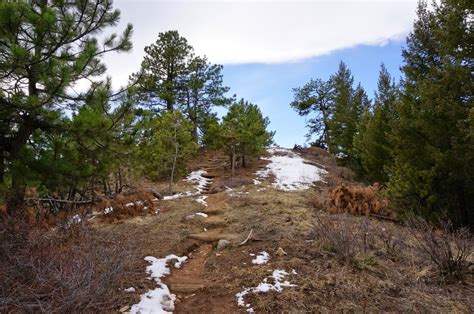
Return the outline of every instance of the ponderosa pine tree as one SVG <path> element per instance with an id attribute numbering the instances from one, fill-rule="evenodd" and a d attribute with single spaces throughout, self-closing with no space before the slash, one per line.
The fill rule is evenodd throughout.
<path id="1" fill-rule="evenodd" d="M 159 34 L 155 43 L 145 47 L 145 56 L 142 63 L 140 72 L 132 75 L 132 80 L 137 80 L 139 88 L 139 98 L 150 108 L 157 112 L 164 109 L 168 111 L 173 111 L 178 103 L 180 97 L 183 97 L 186 89 L 186 84 L 185 79 L 188 73 L 188 65 L 191 61 L 194 53 L 192 46 L 190 46 L 185 38 L 179 35 L 178 31 L 168 31 Z"/>
<path id="2" fill-rule="evenodd" d="M 28 145 L 33 135 L 45 138 L 44 134 L 48 134 L 64 127 L 63 107 L 75 111 L 84 104 L 84 94 L 72 95 L 68 93 L 70 87 L 80 80 L 97 78 L 103 74 L 106 70 L 100 58 L 104 54 L 113 51 L 127 51 L 131 49 L 130 36 L 133 28 L 129 24 L 120 38 L 115 34 L 106 37 L 101 45 L 95 37 L 108 27 L 116 25 L 121 13 L 113 8 L 111 0 L 97 0 L 95 1 L 36 1 L 0 2 L 0 101 L 2 129 L 8 130 L 0 139 L 3 158 L 10 177 L 11 186 L 7 203 L 7 211 L 11 214 L 22 208 L 27 175 L 32 156 L 28 151 Z"/>
<path id="3" fill-rule="evenodd" d="M 184 174 L 186 167 L 188 161 L 197 153 L 198 147 L 197 143 L 193 140 L 191 132 L 193 126 L 191 122 L 185 118 L 183 114 L 178 109 L 173 111 L 165 111 L 157 116 L 149 112 L 147 116 L 138 127 L 141 131 L 142 135 L 138 140 L 138 154 L 135 154 L 141 163 L 140 167 L 143 174 L 152 179 L 168 178 L 172 183 L 178 175 Z"/>
<path id="4" fill-rule="evenodd" d="M 312 116 L 307 123 L 307 127 L 309 130 L 306 136 L 308 140 L 315 136 L 317 136 L 315 144 L 320 147 L 329 149 L 331 152 L 333 148 L 328 146 L 332 143 L 329 138 L 329 122 L 332 117 L 332 107 L 333 103 L 331 98 L 332 92 L 332 88 L 331 83 L 320 79 L 312 80 L 300 88 L 293 88 L 294 100 L 289 104 L 302 116 L 307 116 L 311 114 Z"/>
<path id="5" fill-rule="evenodd" d="M 425 214 L 430 217 L 446 214 L 458 224 L 474 226 L 474 189 L 473 154 L 472 119 L 474 87 L 474 55 L 473 46 L 474 38 L 472 1 L 463 0 L 442 0 L 439 4 L 434 2 L 431 11 L 424 2 L 420 2 L 417 13 L 418 17 L 413 30 L 407 38 L 407 46 L 403 51 L 404 64 L 402 68 L 405 78 L 402 84 L 402 100 L 396 108 L 398 119 L 393 125 L 394 165 L 390 168 L 389 179 L 389 193 L 406 209 Z"/>
<path id="6" fill-rule="evenodd" d="M 230 103 L 232 100 L 224 95 L 230 90 L 229 88 L 223 85 L 222 66 L 209 63 L 206 57 L 194 57 L 189 64 L 187 68 L 187 75 L 185 81 L 185 97 L 182 108 L 183 112 L 188 119 L 194 124 L 192 135 L 198 143 L 199 129 L 201 131 L 206 120 L 211 114 L 211 110 L 213 106 L 224 106 Z"/>
<path id="7" fill-rule="evenodd" d="M 273 141 L 274 132 L 266 131 L 270 121 L 267 117 L 263 117 L 262 113 L 258 106 L 241 99 L 240 101 L 231 105 L 227 114 L 223 119 L 221 130 L 221 142 L 230 159 L 232 175 L 234 174 L 236 158 L 239 154 L 242 159 L 242 165 L 246 167 L 246 157 L 262 155 L 265 150 Z"/>
<path id="8" fill-rule="evenodd" d="M 360 163 L 361 167 L 356 170 L 359 177 L 363 178 L 370 182 L 386 183 L 388 179 L 386 167 L 391 164 L 392 156 L 392 148 L 389 140 L 392 124 L 395 123 L 394 116 L 394 109 L 397 99 L 397 88 L 385 66 L 382 63 L 378 80 L 378 88 L 376 92 L 372 111 L 366 110 L 363 115 L 358 127 L 358 132 L 354 139 L 354 147 L 356 157 Z"/>

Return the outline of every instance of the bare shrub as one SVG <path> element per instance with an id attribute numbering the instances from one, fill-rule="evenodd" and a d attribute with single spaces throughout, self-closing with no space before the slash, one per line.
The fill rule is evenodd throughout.
<path id="1" fill-rule="evenodd" d="M 346 220 L 337 221 L 329 218 L 318 218 L 318 221 L 312 235 L 321 242 L 322 248 L 332 254 L 340 260 L 345 263 L 352 261 L 355 256 L 360 250 L 358 235 L 354 232 L 352 224 L 351 224 Z"/>
<path id="2" fill-rule="evenodd" d="M 398 234 L 391 228 L 387 227 L 383 227 L 375 230 L 375 237 L 380 240 L 384 252 L 391 260 L 400 260 L 403 254 L 404 249 L 406 245 L 406 240 L 402 233 Z"/>
<path id="3" fill-rule="evenodd" d="M 0 277 L 2 281 L 0 288 L 0 312 L 59 312 L 63 313 L 78 312 L 94 312 L 114 309 L 123 304 L 123 296 L 116 292 L 122 287 L 123 279 L 131 276 L 133 269 L 129 262 L 136 253 L 132 244 L 129 239 L 117 239 L 82 225 L 75 232 L 66 235 L 56 231 L 33 228 L 22 222 L 10 221 L 1 225 L 0 242 L 1 249 L 0 260 Z"/>
<path id="4" fill-rule="evenodd" d="M 339 185 L 329 191 L 329 211 L 332 213 L 336 213 L 347 212 L 354 215 L 368 215 L 371 213 L 378 214 L 383 208 L 387 207 L 388 203 L 378 195 L 378 185 L 366 187 L 358 186 L 351 186 Z"/>
<path id="5" fill-rule="evenodd" d="M 469 270 L 469 266 L 472 264 L 468 259 L 473 252 L 473 238 L 471 233 L 466 229 L 457 229 L 453 230 L 450 222 L 443 222 L 439 230 L 423 219 L 415 219 L 410 222 L 411 228 L 411 232 L 417 243 L 415 248 L 419 250 L 423 256 L 427 256 L 435 266 L 440 275 L 448 279 L 462 279 Z"/>

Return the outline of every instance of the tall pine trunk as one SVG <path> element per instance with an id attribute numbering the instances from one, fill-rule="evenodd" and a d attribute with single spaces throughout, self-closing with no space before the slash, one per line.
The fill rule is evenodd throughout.
<path id="1" fill-rule="evenodd" d="M 170 180 L 169 184 L 168 193 L 170 195 L 172 195 L 172 187 L 174 179 L 174 175 L 176 167 L 178 151 L 177 134 L 177 126 L 175 126 L 174 131 L 173 142 L 175 149 L 175 151 L 173 155 L 173 162 L 171 172 Z"/>

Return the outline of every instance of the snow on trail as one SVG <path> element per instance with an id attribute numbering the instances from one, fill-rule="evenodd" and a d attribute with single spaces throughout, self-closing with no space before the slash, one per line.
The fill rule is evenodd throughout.
<path id="1" fill-rule="evenodd" d="M 245 307 L 247 312 L 252 313 L 254 312 L 253 308 L 252 308 L 250 303 L 245 303 L 244 297 L 250 293 L 262 293 L 272 291 L 281 292 L 283 289 L 283 287 L 293 287 L 297 285 L 291 284 L 288 280 L 283 281 L 284 277 L 288 275 L 287 271 L 277 269 L 273 271 L 272 275 L 263 279 L 263 280 L 258 286 L 249 288 L 244 288 L 243 291 L 236 294 L 237 304 L 241 307 Z M 273 284 L 267 282 L 272 278 Z M 294 271 L 291 273 L 296 274 Z"/>
<path id="2" fill-rule="evenodd" d="M 174 267 L 179 268 L 189 258 L 186 256 L 181 257 L 174 255 L 169 255 L 164 258 L 159 259 L 152 256 L 145 257 L 145 260 L 152 264 L 146 267 L 146 272 L 151 275 L 149 279 L 156 281 L 158 287 L 145 293 L 140 296 L 140 302 L 132 306 L 129 313 L 135 314 L 142 313 L 170 313 L 175 310 L 174 301 L 176 300 L 176 296 L 172 294 L 166 284 L 162 283 L 161 278 L 170 274 L 170 270 L 167 265 L 168 262 L 175 260 Z"/>
<path id="3" fill-rule="evenodd" d="M 267 251 L 263 251 L 256 255 L 256 256 L 252 261 L 253 264 L 262 265 L 260 264 L 265 264 L 269 261 L 270 257 L 269 253 L 265 252 Z M 250 256 L 255 256 L 255 254 L 250 254 Z"/>
<path id="4" fill-rule="evenodd" d="M 180 193 L 175 194 L 170 196 L 164 196 L 162 200 L 171 200 L 178 199 L 184 197 L 189 197 L 198 196 L 196 199 L 197 202 L 207 207 L 207 202 L 204 200 L 208 197 L 200 194 L 205 191 L 206 186 L 212 182 L 212 179 L 205 178 L 204 175 L 208 173 L 204 170 L 198 170 L 190 173 L 183 181 L 191 182 L 195 184 L 196 191 L 188 191 Z"/>
<path id="5" fill-rule="evenodd" d="M 316 166 L 304 163 L 304 159 L 297 154 L 288 149 L 275 148 L 267 150 L 272 156 L 268 158 L 261 158 L 270 162 L 265 169 L 257 171 L 256 175 L 262 178 L 266 178 L 272 176 L 276 177 L 273 186 L 277 189 L 287 191 L 304 190 L 309 188 L 316 181 L 323 181 L 322 176 L 326 174 L 327 171 Z"/>

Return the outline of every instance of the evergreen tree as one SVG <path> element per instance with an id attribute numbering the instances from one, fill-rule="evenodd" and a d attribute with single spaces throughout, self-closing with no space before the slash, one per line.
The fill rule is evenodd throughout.
<path id="1" fill-rule="evenodd" d="M 253 157 L 263 154 L 265 150 L 273 141 L 274 132 L 266 131 L 270 120 L 266 117 L 264 118 L 258 106 L 241 99 L 240 101 L 231 105 L 226 116 L 223 117 L 222 127 L 221 142 L 229 156 L 233 175 L 236 163 L 236 156 L 240 155 L 244 168 L 246 165 L 246 157 L 252 156 Z"/>
<path id="2" fill-rule="evenodd" d="M 363 115 L 358 127 L 359 131 L 354 139 L 354 146 L 356 158 L 359 160 L 361 167 L 356 170 L 359 177 L 363 177 L 370 182 L 376 182 L 383 183 L 387 182 L 388 178 L 385 167 L 391 163 L 392 157 L 392 150 L 389 139 L 389 134 L 391 134 L 391 127 L 394 122 L 394 109 L 397 99 L 397 88 L 384 65 L 382 63 L 379 75 L 378 84 L 378 89 L 375 95 L 373 111 L 366 110 Z"/>
<path id="3" fill-rule="evenodd" d="M 133 79 L 137 80 L 140 88 L 140 96 L 145 103 L 151 108 L 157 111 L 164 109 L 170 111 L 174 110 L 179 98 L 184 93 L 185 87 L 185 78 L 188 72 L 187 68 L 190 61 L 193 57 L 193 48 L 190 46 L 185 38 L 179 35 L 178 31 L 168 31 L 163 33 L 159 33 L 158 38 L 155 43 L 145 47 L 145 56 L 139 73 L 132 75 Z"/>
<path id="4" fill-rule="evenodd" d="M 188 65 L 188 75 L 186 79 L 186 99 L 182 101 L 184 102 L 183 111 L 188 119 L 193 123 L 194 127 L 192 133 L 197 143 L 198 135 L 198 131 L 203 128 L 203 125 L 211 113 L 212 106 L 224 106 L 230 103 L 231 100 L 224 95 L 229 91 L 228 87 L 223 86 L 222 65 L 213 65 L 208 62 L 206 57 L 194 57 Z"/>
<path id="5" fill-rule="evenodd" d="M 292 107 L 302 116 L 306 116 L 313 113 L 313 116 L 308 120 L 307 125 L 309 130 L 306 136 L 309 139 L 316 135 L 317 137 L 315 144 L 320 147 L 325 148 L 329 148 L 332 152 L 332 148 L 328 147 L 330 143 L 329 134 L 329 122 L 332 116 L 332 98 L 331 100 L 332 87 L 330 83 L 320 79 L 312 80 L 300 88 L 293 88 L 294 98 L 290 105 Z"/>
<path id="6" fill-rule="evenodd" d="M 30 168 L 28 164 L 35 158 L 30 144 L 33 137 L 44 139 L 56 130 L 62 130 L 66 124 L 63 113 L 63 107 L 75 111 L 83 105 L 85 100 L 84 94 L 72 95 L 68 93 L 70 87 L 80 80 L 87 79 L 92 80 L 104 74 L 106 68 L 101 61 L 101 56 L 110 51 L 127 51 L 131 49 L 130 37 L 132 28 L 129 24 L 120 38 L 115 34 L 105 37 L 103 43 L 99 44 L 96 36 L 104 31 L 107 27 L 116 25 L 120 16 L 119 10 L 113 10 L 112 1 L 99 0 L 94 2 L 86 1 L 38 1 L 0 2 L 0 101 L 2 130 L 9 130 L 1 136 L 1 155 L 8 170 L 11 182 L 7 210 L 11 214 L 22 208 L 25 188 Z M 92 92 L 99 86 L 94 84 Z"/>
<path id="7" fill-rule="evenodd" d="M 393 125 L 394 164 L 390 169 L 389 191 L 394 199 L 400 200 L 403 207 L 432 216 L 446 212 L 456 223 L 473 226 L 474 182 L 472 146 L 472 115 L 474 88 L 474 66 L 472 8 L 472 2 L 463 0 L 444 0 L 438 4 L 433 2 L 433 9 L 429 10 L 424 2 L 419 3 L 417 20 L 414 25 L 414 29 L 407 39 L 407 47 L 403 50 L 405 80 L 402 86 L 402 100 L 396 111 L 399 118 Z"/>
<path id="8" fill-rule="evenodd" d="M 149 113 L 140 126 L 142 136 L 138 144 L 138 154 L 141 165 L 141 172 L 151 179 L 167 178 L 172 182 L 180 175 L 184 174 L 186 169 L 187 163 L 197 152 L 198 146 L 193 140 L 191 133 L 193 126 L 178 109 L 173 111 L 166 111 L 157 116 L 155 114 Z M 170 187 L 170 193 L 172 192 Z"/>
<path id="9" fill-rule="evenodd" d="M 338 71 L 330 77 L 330 83 L 332 86 L 332 94 L 333 108 L 332 117 L 329 123 L 330 143 L 331 152 L 345 159 L 349 158 L 352 147 L 353 136 L 354 136 L 358 119 L 352 119 L 355 115 L 355 108 L 353 102 L 354 91 L 353 86 L 354 79 L 350 71 L 345 64 L 346 63 L 340 62 Z"/>

